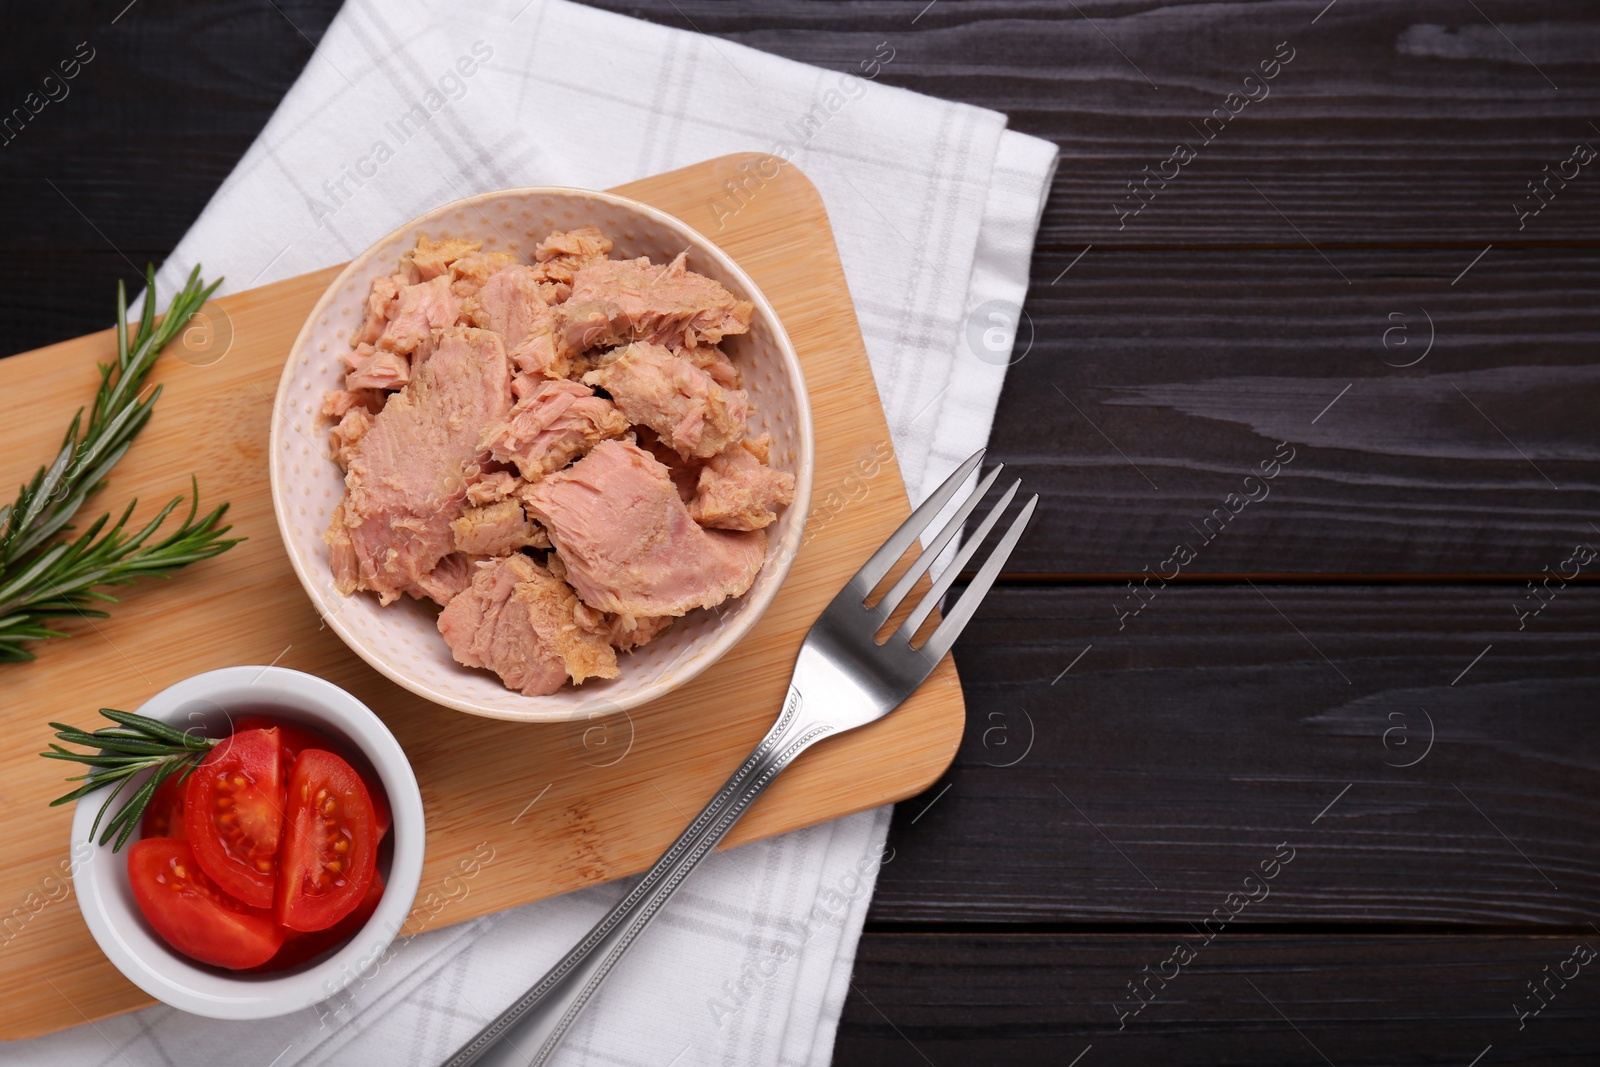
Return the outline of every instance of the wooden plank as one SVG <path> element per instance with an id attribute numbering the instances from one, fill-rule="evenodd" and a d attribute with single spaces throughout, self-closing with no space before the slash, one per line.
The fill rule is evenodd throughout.
<path id="1" fill-rule="evenodd" d="M 1600 73 L 1592 63 L 1600 21 L 1583 0 L 1484 0 L 1480 14 L 1455 0 L 1389 5 L 1343 1 L 1311 24 L 1321 7 L 1301 0 L 1263 0 L 1241 19 L 1237 5 L 1209 0 L 1096 0 L 1073 9 L 1054 0 L 943 0 L 924 13 L 925 0 L 848 5 L 812 0 L 764 0 L 759 4 L 672 0 L 606 0 L 595 5 L 720 37 L 832 69 L 853 70 L 885 40 L 896 50 L 879 81 L 1007 112 L 1011 127 L 1056 141 L 1064 155 L 1038 244 L 1038 273 L 1052 279 L 1083 247 L 1306 246 L 1272 204 L 1323 249 L 1446 243 L 1468 258 L 1488 243 L 1591 244 L 1600 237 L 1600 195 L 1589 171 L 1521 232 L 1511 206 L 1546 164 L 1557 165 L 1600 112 Z M 33 88 L 34 76 L 86 37 L 107 43 L 61 105 L 51 105 L 6 152 L 0 191 L 12 209 L 3 243 L 15 263 L 0 298 L 17 350 L 105 325 L 105 292 L 131 270 L 112 244 L 141 266 L 170 248 L 265 122 L 339 4 L 334 0 L 306 0 L 289 10 L 293 26 L 271 8 L 185 3 L 158 6 L 118 23 L 109 39 L 98 15 L 63 10 L 53 19 L 18 22 L 0 45 L 15 100 Z M 1286 39 L 1297 52 L 1267 99 L 1247 106 L 1146 210 L 1120 230 L 1113 206 L 1147 165 L 1154 169 Z M 196 46 L 228 63 L 189 63 Z M 139 86 L 138 108 L 127 106 L 129 85 Z M 1518 48 L 1561 88 L 1553 91 Z M 71 203 L 40 178 L 48 174 Z"/>
<path id="2" fill-rule="evenodd" d="M 1600 1044 L 1600 988 L 1594 964 L 1569 963 L 1579 943 L 1600 951 L 1600 939 L 1591 931 L 1548 936 L 1222 934 L 1209 943 L 1177 929 L 1160 933 L 1027 935 L 979 932 L 945 935 L 868 932 L 861 943 L 834 1053 L 835 1067 L 955 1067 L 1003 1063 L 1017 1067 L 1152 1063 L 1257 1067 L 1286 1064 L 1405 1065 L 1589 1064 Z M 1173 951 L 1186 937 L 1195 957 L 1166 984 L 1149 979 L 1153 1000 L 1135 1015 L 1128 985 L 1157 972 L 1174 975 Z M 1539 1006 L 1525 985 L 1558 973 L 1577 974 L 1563 988 L 1559 977 L 1548 978 L 1547 1007 L 1520 1022 L 1517 1012 Z"/>
<path id="3" fill-rule="evenodd" d="M 1032 348 L 1009 370 L 990 445 L 1043 498 L 1040 519 L 1008 567 L 1016 573 L 1131 574 L 1157 569 L 1181 541 L 1198 549 L 1183 574 L 1533 574 L 1578 541 L 1600 537 L 1594 412 L 1600 409 L 1600 375 L 1592 357 L 1600 337 L 1600 253 L 1549 249 L 1493 251 L 1454 289 L 1448 283 L 1472 258 L 1453 251 L 1333 253 L 1353 285 L 1308 248 L 1288 251 L 1091 253 L 1055 286 L 1037 280 L 1026 304 Z M 1243 480 L 1273 456 L 1278 442 L 1287 442 L 1295 457 L 1269 485 Z M 1259 500 L 1227 505 L 1227 529 L 1207 543 L 1198 528 L 1231 492 Z"/>
<path id="4" fill-rule="evenodd" d="M 764 733 L 780 708 L 796 650 L 812 619 L 909 510 L 879 406 L 871 375 L 820 198 L 803 174 L 789 169 L 723 233 L 722 246 L 758 281 L 790 331 L 810 384 L 817 443 L 816 491 L 807 539 L 775 603 L 746 638 L 704 674 L 656 703 L 598 722 L 516 725 L 444 711 L 384 680 L 321 624 L 289 567 L 272 514 L 264 457 L 271 400 L 291 340 L 332 274 L 325 271 L 222 299 L 234 331 L 233 346 L 221 360 L 197 367 L 170 355 L 154 375 L 167 389 L 146 429 L 87 514 L 137 495 L 147 511 L 184 488 L 195 470 L 209 499 L 231 499 L 230 521 L 249 541 L 168 581 L 132 588 L 107 621 L 69 623 L 73 637 L 40 645 L 38 663 L 4 667 L 6 696 L 0 716 L 16 737 L 35 739 L 0 752 L 0 900 L 27 912 L 0 959 L 0 987 L 13 1007 L 0 1022 L 0 1039 L 40 1033 L 150 1002 L 103 958 L 71 902 L 34 909 L 25 902 L 68 853 L 71 809 L 44 806 L 63 790 L 60 766 L 37 758 L 49 720 L 86 721 L 99 706 L 131 708 L 181 678 L 227 664 L 275 662 L 340 683 L 375 710 L 395 732 L 417 772 L 428 824 L 427 858 L 409 932 L 448 924 L 640 871 L 653 862 Z M 728 838 L 732 846 L 919 793 L 948 766 L 962 730 L 964 703 L 953 662 L 948 659 L 894 716 L 808 751 L 756 804 Z M 115 350 L 105 332 L 0 363 L 0 394 L 13 417 L 0 424 L 0 484 L 16 484 L 53 451 L 74 407 L 91 395 L 95 363 Z M 736 173 L 744 157 L 730 156 L 621 187 L 669 212 L 687 212 Z M 479 860 L 469 894 L 440 911 L 427 896 L 471 854 Z M 840 485 L 858 490 L 845 508 L 835 502 Z M 35 978 L 48 967 L 55 989 Z"/>
<path id="5" fill-rule="evenodd" d="M 1448 0 L 1385 4 L 1262 0 L 1242 8 L 1215 0 L 1095 0 L 1069 5 L 1053 0 L 955 0 L 845 5 L 788 0 L 751 7 L 707 0 L 601 0 L 599 6 L 734 40 L 836 70 L 852 70 L 884 40 L 896 51 L 879 78 L 886 83 L 1006 112 L 1010 127 L 1055 141 L 1064 153 L 1039 242 L 1039 268 L 1052 278 L 1082 247 L 1305 246 L 1291 225 L 1325 248 L 1448 243 L 1475 252 L 1488 242 L 1591 243 L 1600 238 L 1600 183 L 1591 167 L 1520 233 L 1511 206 L 1547 162 L 1554 170 L 1581 138 L 1600 146 L 1600 71 L 1591 61 L 1600 46 L 1596 9 L 1580 0 L 1481 0 L 1475 7 Z M 1149 205 L 1132 220 L 1118 221 L 1130 203 L 1127 183 L 1161 171 L 1178 176 L 1142 195 Z M 1273 60 L 1281 41 L 1291 59 L 1263 86 L 1259 64 Z M 1191 163 L 1163 167 L 1180 141 L 1195 149 Z M 1239 113 L 1225 122 L 1206 119 L 1225 106 Z"/>
<path id="6" fill-rule="evenodd" d="M 146 261 L 162 262 L 255 138 L 313 53 L 307 38 L 317 40 L 341 4 L 336 0 L 305 0 L 280 6 L 202 2 L 139 5 L 122 16 L 69 4 L 52 9 L 48 18 L 9 20 L 0 45 L 0 82 L 7 115 L 74 54 L 93 56 L 16 137 L 0 146 L 0 201 L 6 205 L 0 315 L 6 325 L 5 354 L 27 350 L 110 326 L 116 280 L 137 291 Z"/>
<path id="7" fill-rule="evenodd" d="M 1512 590 L 1500 587 L 1258 586 L 1163 589 L 1121 632 L 1112 609 L 1127 588 L 1001 589 L 992 594 L 956 648 L 970 710 L 960 753 L 951 771 L 922 797 L 898 806 L 890 840 L 897 854 L 880 876 L 870 918 L 896 922 L 1181 923 L 1203 919 L 1284 841 L 1298 852 L 1265 899 L 1250 906 L 1241 923 L 1343 923 L 1583 924 L 1600 908 L 1600 803 L 1593 785 L 1600 766 L 1600 669 L 1593 654 L 1600 604 L 1593 587 L 1566 589 L 1518 632 Z"/>

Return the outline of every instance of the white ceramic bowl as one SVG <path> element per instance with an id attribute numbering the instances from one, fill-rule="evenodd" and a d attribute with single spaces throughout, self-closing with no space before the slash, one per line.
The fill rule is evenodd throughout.
<path id="1" fill-rule="evenodd" d="M 282 376 L 272 415 L 269 464 L 276 517 L 291 563 L 318 612 L 355 652 L 388 678 L 433 702 L 472 714 L 515 721 L 559 721 L 593 717 L 648 703 L 696 676 L 741 639 L 770 605 L 799 547 L 812 485 L 813 441 L 810 408 L 799 360 L 771 305 L 748 277 L 722 250 L 680 220 L 637 201 L 610 193 L 551 187 L 498 191 L 444 205 L 397 229 L 352 261 L 321 297 L 293 345 Z M 770 528 L 766 564 L 747 594 L 716 612 L 699 611 L 675 623 L 661 638 L 620 658 L 621 676 L 568 687 L 550 696 L 528 697 L 505 687 L 494 673 L 458 666 L 436 628 L 437 607 L 405 597 L 384 608 L 371 593 L 345 598 L 333 586 L 322 535 L 343 492 L 343 475 L 329 456 L 328 425 L 319 412 L 324 392 L 342 387 L 344 368 L 340 359 L 361 319 L 372 279 L 393 272 L 402 253 L 412 248 L 419 234 L 482 240 L 485 251 L 512 251 L 529 260 L 534 245 L 551 231 L 594 224 L 614 241 L 613 258 L 646 256 L 662 264 L 688 248 L 689 268 L 713 278 L 756 306 L 750 332 L 722 342 L 722 347 L 742 369 L 754 411 L 751 432 L 772 434 L 772 465 L 796 476 L 796 497 Z"/>
<path id="2" fill-rule="evenodd" d="M 209 736 L 224 736 L 231 716 L 256 711 L 319 730 L 365 756 L 378 775 L 392 808 L 393 824 L 378 861 L 386 887 L 375 914 L 353 938 L 330 956 L 284 971 L 259 974 L 236 973 L 198 963 L 172 949 L 145 921 L 131 893 L 127 871 L 128 845 L 120 852 L 90 843 L 90 826 L 108 794 L 103 789 L 77 800 L 71 836 L 76 896 L 90 932 L 112 963 L 135 985 L 165 1003 L 194 1014 L 221 1019 L 257 1019 L 289 1014 L 318 1004 L 347 986 L 381 958 L 405 922 L 419 887 L 424 855 L 424 816 L 418 785 L 400 745 L 379 718 L 362 703 L 333 684 L 307 674 L 279 667 L 237 666 L 202 673 L 161 691 L 136 711 L 184 729 L 194 726 Z"/>

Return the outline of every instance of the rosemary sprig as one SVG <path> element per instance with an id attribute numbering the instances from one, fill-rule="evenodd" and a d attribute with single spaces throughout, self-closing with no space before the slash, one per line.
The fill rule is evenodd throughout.
<path id="1" fill-rule="evenodd" d="M 139 774 L 153 769 L 151 777 L 124 802 L 106 825 L 97 842 L 104 846 L 115 834 L 114 852 L 120 850 L 138 824 L 157 788 L 176 773 L 182 782 L 219 740 L 185 733 L 155 719 L 103 707 L 99 712 L 116 725 L 89 732 L 54 722 L 50 724 L 60 742 L 92 748 L 88 753 L 73 752 L 53 742 L 41 757 L 78 762 L 90 768 L 87 773 L 66 779 L 84 783 L 51 802 L 51 807 L 65 804 L 114 783 L 116 787 L 106 799 L 91 826 L 90 836 L 93 840 L 101 822 L 125 786 Z"/>
<path id="2" fill-rule="evenodd" d="M 15 503 L 0 506 L 0 663 L 35 659 L 23 643 L 63 635 L 48 624 L 52 617 L 74 614 L 87 618 L 106 618 L 95 602 L 117 602 L 103 587 L 126 584 L 146 575 L 159 575 L 227 550 L 242 539 L 224 539 L 230 527 L 221 524 L 226 503 L 198 519 L 198 485 L 192 482 L 189 514 L 177 530 L 159 541 L 151 540 L 166 518 L 185 498 L 176 496 L 140 531 L 129 533 L 126 526 L 137 501 L 131 501 L 115 523 L 105 514 L 74 539 L 50 542 L 56 534 L 71 530 L 70 521 L 91 493 L 98 489 L 148 420 L 162 387 L 143 392 L 143 386 L 162 349 L 176 337 L 221 281 L 205 284 L 196 267 L 158 325 L 155 320 L 155 271 L 147 267 L 145 304 L 136 331 L 128 321 L 125 287 L 119 280 L 117 302 L 117 361 L 100 366 L 100 383 L 86 424 L 82 408 L 74 415 L 56 458 L 21 488 Z"/>

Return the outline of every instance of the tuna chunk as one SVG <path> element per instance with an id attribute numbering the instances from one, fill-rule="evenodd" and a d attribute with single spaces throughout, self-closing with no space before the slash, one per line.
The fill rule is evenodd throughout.
<path id="1" fill-rule="evenodd" d="M 505 419 L 487 428 L 480 443 L 496 461 L 514 463 L 524 479 L 532 481 L 560 469 L 604 439 L 619 436 L 628 431 L 629 423 L 610 401 L 595 395 L 592 390 L 577 382 L 558 380 L 544 382 L 538 389 L 516 402 Z"/>
<path id="2" fill-rule="evenodd" d="M 678 353 L 707 374 L 722 387 L 729 390 L 741 388 L 743 384 L 741 374 L 737 366 L 716 346 L 700 346 L 692 349 L 682 349 Z"/>
<path id="3" fill-rule="evenodd" d="M 458 238 L 448 238 L 435 243 L 425 235 L 420 235 L 413 251 L 402 257 L 402 267 L 408 260 L 415 269 L 419 281 L 428 281 L 448 273 L 454 262 L 480 250 L 482 246 L 482 241 L 469 241 Z"/>
<path id="4" fill-rule="evenodd" d="M 392 396 L 350 453 L 345 498 L 326 537 L 332 550 L 347 538 L 355 564 L 338 583 L 343 593 L 370 588 L 387 604 L 432 571 L 442 557 L 456 550 L 451 523 L 464 512 L 467 482 L 466 469 L 485 460 L 477 446 L 482 425 L 504 417 L 510 407 L 509 366 L 499 337 L 470 327 L 443 330 L 433 352 L 404 389 Z"/>
<path id="5" fill-rule="evenodd" d="M 431 355 L 436 344 L 437 339 L 440 335 L 440 331 L 429 331 L 418 343 L 414 350 L 410 353 L 409 360 L 412 376 L 415 377 L 423 365 Z"/>
<path id="6" fill-rule="evenodd" d="M 355 445 L 371 426 L 373 416 L 363 407 L 356 406 L 348 410 L 330 432 L 330 441 L 332 457 L 342 470 L 348 469 L 351 456 Z"/>
<path id="7" fill-rule="evenodd" d="M 580 624 L 604 637 L 616 651 L 627 651 L 646 644 L 653 640 L 668 628 L 674 620 L 674 616 L 640 617 L 604 613 L 588 607 L 580 601 L 576 615 Z"/>
<path id="8" fill-rule="evenodd" d="M 480 474 L 476 480 L 471 482 L 467 489 L 467 502 L 472 505 L 485 505 L 504 499 L 514 491 L 518 483 L 516 477 L 508 472 L 498 470 Z"/>
<path id="9" fill-rule="evenodd" d="M 669 628 L 674 620 L 673 616 L 642 617 L 638 618 L 624 615 L 612 615 L 607 617 L 610 643 L 616 650 L 625 651 L 647 644 Z"/>
<path id="10" fill-rule="evenodd" d="M 545 477 L 522 493 L 529 512 L 545 526 L 574 589 L 587 605 L 602 611 L 633 616 L 681 616 L 698 607 L 711 607 L 747 591 L 763 563 L 766 543 L 765 532 L 706 531 L 693 521 L 674 487 L 666 468 L 634 444 L 608 439 L 568 469 Z"/>
<path id="11" fill-rule="evenodd" d="M 541 263 L 563 262 L 582 266 L 606 258 L 613 248 L 613 242 L 594 226 L 585 226 L 568 231 L 554 231 L 535 247 L 535 259 Z"/>
<path id="12" fill-rule="evenodd" d="M 562 660 L 536 633 L 531 612 L 513 605 L 519 583 L 534 576 L 535 565 L 520 553 L 478 568 L 470 586 L 452 599 L 439 616 L 436 624 L 457 661 L 466 667 L 487 668 L 498 674 L 506 686 L 531 696 L 555 693 L 568 679 Z"/>
<path id="13" fill-rule="evenodd" d="M 659 462 L 666 467 L 682 501 L 687 505 L 696 497 L 699 475 L 703 464 L 702 460 L 686 458 L 661 440 L 659 436 L 647 426 L 634 427 L 638 446 L 647 451 Z"/>
<path id="14" fill-rule="evenodd" d="M 344 501 L 341 501 L 333 510 L 329 527 L 323 537 L 329 548 L 329 564 L 335 587 L 341 594 L 349 596 L 360 586 L 361 578 L 359 561 L 346 522 Z"/>
<path id="15" fill-rule="evenodd" d="M 541 293 L 541 281 L 535 267 L 513 266 L 496 272 L 473 298 L 468 310 L 475 325 L 502 334 L 509 354 L 521 372 L 549 378 L 563 378 L 571 374 L 574 353 L 557 329 L 556 317 Z"/>
<path id="16" fill-rule="evenodd" d="M 351 410 L 357 407 L 363 408 L 370 414 L 375 414 L 382 410 L 387 396 L 379 390 L 363 389 L 361 390 L 336 390 L 325 393 L 321 411 L 324 416 L 337 421 Z"/>
<path id="17" fill-rule="evenodd" d="M 577 624 L 575 613 L 579 603 L 571 589 L 523 555 L 513 554 L 479 566 L 468 589 L 452 599 L 438 618 L 438 628 L 460 664 L 494 670 L 508 687 L 534 697 L 558 691 L 568 678 L 580 683 L 590 677 L 610 678 L 618 674 L 614 650 L 604 638 Z"/>
<path id="18" fill-rule="evenodd" d="M 462 299 L 476 295 L 494 274 L 518 263 L 517 257 L 513 254 L 500 252 L 473 252 L 450 263 L 451 293 Z"/>
<path id="19" fill-rule="evenodd" d="M 375 389 L 382 391 L 396 391 L 409 382 L 411 376 L 409 362 L 405 356 L 395 352 L 374 349 L 370 344 L 358 344 L 353 352 L 345 355 L 344 359 L 349 368 L 345 381 L 348 390 Z"/>
<path id="20" fill-rule="evenodd" d="M 451 291 L 449 277 L 441 276 L 400 289 L 392 317 L 376 342 L 377 348 L 408 355 L 428 338 L 432 331 L 455 325 L 461 317 L 461 302 Z"/>
<path id="21" fill-rule="evenodd" d="M 376 344 L 393 314 L 397 297 L 404 286 L 408 284 L 407 279 L 399 274 L 374 279 L 368 296 L 366 310 L 362 323 L 351 344 Z"/>
<path id="22" fill-rule="evenodd" d="M 487 556 L 502 555 L 530 545 L 534 540 L 530 526 L 521 506 L 515 500 L 507 499 L 489 505 L 466 508 L 461 517 L 451 523 L 456 547 L 460 552 Z"/>
<path id="23" fill-rule="evenodd" d="M 633 260 L 600 260 L 584 267 L 574 276 L 572 292 L 560 309 L 568 342 L 579 351 L 594 347 L 612 347 L 642 340 L 686 348 L 717 344 L 724 336 L 748 332 L 754 305 L 738 299 L 720 283 L 685 269 L 686 252 L 665 266 L 652 265 L 646 257 Z"/>
<path id="24" fill-rule="evenodd" d="M 603 387 L 629 421 L 649 426 L 670 446 L 685 455 L 709 459 L 743 438 L 748 414 L 748 395 L 742 390 L 728 390 L 684 357 L 652 342 L 636 342 L 607 356 L 605 361 L 582 377 L 586 384 Z"/>
<path id="25" fill-rule="evenodd" d="M 595 227 L 586 226 L 570 231 L 553 233 L 536 247 L 534 268 L 543 285 L 542 290 L 550 304 L 554 304 L 566 300 L 572 291 L 572 283 L 577 272 L 586 266 L 605 259 L 613 247 L 611 241 Z"/>
<path id="26" fill-rule="evenodd" d="M 429 598 L 442 607 L 448 605 L 454 598 L 471 585 L 476 563 L 489 557 L 455 552 L 443 557 L 433 571 L 417 580 L 406 592 L 418 599 Z"/>
<path id="27" fill-rule="evenodd" d="M 519 400 L 527 398 L 540 390 L 544 385 L 553 380 L 541 374 L 514 373 L 512 381 L 512 390 L 514 399 Z"/>
<path id="28" fill-rule="evenodd" d="M 732 530 L 754 530 L 764 528 L 777 519 L 773 508 L 790 504 L 794 500 L 795 480 L 791 473 L 775 470 L 763 462 L 768 446 L 765 434 L 760 439 L 743 442 L 711 458 L 699 475 L 696 498 L 688 505 L 691 516 L 703 526 Z"/>

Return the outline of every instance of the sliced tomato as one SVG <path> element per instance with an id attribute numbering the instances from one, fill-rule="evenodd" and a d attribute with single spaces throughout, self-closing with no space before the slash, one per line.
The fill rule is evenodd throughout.
<path id="1" fill-rule="evenodd" d="M 202 870 L 225 891 L 252 908 L 272 908 L 277 877 L 277 858 L 285 810 L 285 781 L 281 760 L 281 741 L 277 729 L 239 731 L 219 743 L 192 772 L 186 792 L 185 817 L 186 832 Z"/>
<path id="2" fill-rule="evenodd" d="M 173 774 L 163 781 L 153 795 L 141 820 L 140 834 L 142 838 L 186 838 L 185 813 L 185 799 L 187 787 L 187 779 L 180 780 L 182 774 Z"/>
<path id="3" fill-rule="evenodd" d="M 343 755 L 342 747 L 320 732 L 286 721 L 263 715 L 242 715 L 235 722 L 235 731 L 255 729 L 278 729 L 286 772 L 292 765 L 299 752 L 309 749 L 326 749 Z"/>
<path id="4" fill-rule="evenodd" d="M 384 886 L 381 876 L 375 872 L 367 893 L 354 911 L 325 930 L 303 933 L 280 927 L 285 933 L 283 946 L 268 962 L 256 969 L 263 972 L 282 970 L 299 965 L 335 948 L 359 932 L 373 915 L 382 897 Z"/>
<path id="5" fill-rule="evenodd" d="M 302 752 L 296 760 L 290 777 L 274 915 L 280 924 L 296 931 L 309 932 L 327 929 L 358 908 L 374 877 L 378 836 L 372 799 L 360 776 L 346 760 L 326 750 L 313 749 Z"/>
<path id="6" fill-rule="evenodd" d="M 276 956 L 286 936 L 265 910 L 251 908 L 231 898 L 204 873 L 187 841 L 169 838 L 153 838 L 137 841 L 129 851 L 129 878 L 134 898 L 147 921 L 174 949 L 198 961 L 230 969 L 254 968 Z"/>
<path id="7" fill-rule="evenodd" d="M 367 761 L 349 747 L 313 729 L 263 715 L 242 715 L 236 721 L 236 729 L 279 729 L 283 753 L 284 777 L 286 782 L 295 760 L 302 751 L 316 749 L 330 751 L 344 759 L 357 769 L 368 788 L 374 806 L 380 840 L 390 829 L 392 818 L 386 795 Z"/>

